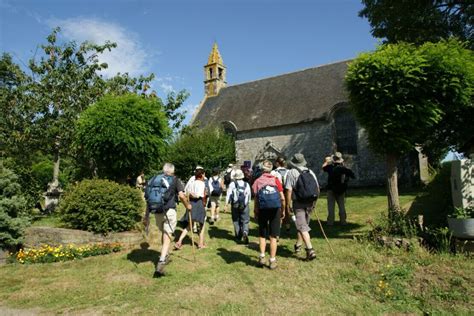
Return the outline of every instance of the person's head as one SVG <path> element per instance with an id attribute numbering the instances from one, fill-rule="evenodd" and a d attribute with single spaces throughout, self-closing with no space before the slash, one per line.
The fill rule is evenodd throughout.
<path id="1" fill-rule="evenodd" d="M 165 163 L 163 167 L 163 173 L 167 175 L 174 175 L 175 170 L 175 166 L 171 163 Z"/>
<path id="2" fill-rule="evenodd" d="M 204 169 L 196 169 L 195 172 L 195 179 L 203 179 L 204 177 Z"/>
<path id="3" fill-rule="evenodd" d="M 264 160 L 262 164 L 262 168 L 263 172 L 268 173 L 272 171 L 273 167 L 273 165 L 271 161 L 269 160 Z"/>
<path id="4" fill-rule="evenodd" d="M 296 153 L 291 159 L 288 164 L 292 167 L 294 168 L 298 168 L 305 167 L 307 163 L 303 154 L 299 153 Z"/>
<path id="5" fill-rule="evenodd" d="M 231 162 L 228 166 L 228 168 L 233 168 L 233 164 Z"/>
<path id="6" fill-rule="evenodd" d="M 244 178 L 244 174 L 242 170 L 236 170 L 233 175 L 233 179 L 236 180 L 240 180 Z"/>
<path id="7" fill-rule="evenodd" d="M 282 157 L 278 157 L 275 162 L 275 166 L 278 167 L 284 167 L 286 166 L 286 162 L 284 158 Z"/>
<path id="8" fill-rule="evenodd" d="M 337 152 L 331 157 L 332 159 L 332 163 L 335 164 L 342 164 L 344 161 L 343 157 L 342 159 L 342 154 L 341 152 Z"/>
<path id="9" fill-rule="evenodd" d="M 217 168 L 213 168 L 212 173 L 213 176 L 215 176 L 219 175 L 220 171 L 220 169 L 216 167 Z"/>
<path id="10" fill-rule="evenodd" d="M 144 172 L 142 169 L 139 174 L 141 176 L 145 175 L 144 174 Z"/>

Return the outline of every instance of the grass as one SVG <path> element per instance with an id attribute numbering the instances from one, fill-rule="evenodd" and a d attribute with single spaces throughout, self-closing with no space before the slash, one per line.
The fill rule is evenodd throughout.
<path id="1" fill-rule="evenodd" d="M 115 254 L 62 263 L 23 265 L 9 265 L 0 267 L 0 305 L 17 310 L 21 309 L 32 310 L 37 313 L 160 314 L 208 314 L 217 315 L 240 314 L 244 315 L 255 314 L 397 314 L 401 313 L 470 314 L 472 309 L 474 263 L 468 257 L 431 254 L 420 248 L 410 251 L 380 249 L 369 243 L 358 242 L 352 237 L 368 230 L 367 219 L 379 217 L 387 202 L 383 190 L 353 190 L 347 200 L 348 218 L 350 225 L 325 228 L 336 254 L 332 255 L 316 221 L 312 222 L 313 245 L 319 258 L 312 262 L 306 262 L 292 252 L 295 232 L 293 227 L 290 235 L 282 234 L 278 251 L 278 269 L 273 271 L 256 267 L 257 254 L 256 224 L 251 222 L 251 243 L 247 246 L 234 242 L 230 214 L 224 214 L 216 225 L 207 227 L 207 249 L 196 251 L 196 262 L 194 262 L 189 240 L 185 240 L 185 247 L 171 254 L 172 261 L 167 268 L 168 275 L 160 279 L 152 279 L 153 269 L 159 255 L 159 246 L 156 228 L 150 233 L 150 247 L 138 247 Z M 323 221 L 326 216 L 326 202 L 324 197 L 318 201 L 315 214 Z M 413 193 L 401 195 L 402 206 L 416 198 Z"/>

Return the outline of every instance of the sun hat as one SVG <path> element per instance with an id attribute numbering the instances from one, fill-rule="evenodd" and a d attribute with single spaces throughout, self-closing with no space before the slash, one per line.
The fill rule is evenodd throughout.
<path id="1" fill-rule="evenodd" d="M 240 180 L 244 178 L 244 174 L 242 170 L 236 170 L 234 173 L 233 178 L 236 180 Z"/>
<path id="2" fill-rule="evenodd" d="M 336 152 L 332 157 L 332 162 L 335 163 L 343 163 L 344 159 L 342 157 L 342 153 L 340 152 Z"/>
<path id="3" fill-rule="evenodd" d="M 305 167 L 307 163 L 303 154 L 299 153 L 296 153 L 288 163 L 290 166 L 295 167 Z"/>
<path id="4" fill-rule="evenodd" d="M 230 168 L 234 167 L 233 166 L 233 164 L 231 163 L 227 166 Z"/>
<path id="5" fill-rule="evenodd" d="M 265 160 L 264 162 L 263 160 L 262 166 L 262 170 L 265 172 L 271 172 L 273 168 L 273 163 L 271 161 L 267 160 Z"/>
<path id="6" fill-rule="evenodd" d="M 205 169 L 202 167 L 203 166 L 197 165 L 195 169 L 195 171 L 200 169 L 203 170 Z"/>

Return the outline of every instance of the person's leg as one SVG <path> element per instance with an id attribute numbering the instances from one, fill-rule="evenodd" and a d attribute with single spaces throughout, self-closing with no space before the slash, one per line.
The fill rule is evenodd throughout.
<path id="1" fill-rule="evenodd" d="M 164 275 L 164 267 L 167 263 L 167 259 L 172 238 L 176 227 L 177 221 L 177 215 L 175 209 L 170 209 L 164 214 L 157 214 L 156 221 L 160 224 L 158 227 L 162 233 L 162 244 L 160 252 L 160 257 L 156 269 L 155 276 L 158 277 Z"/>
<path id="2" fill-rule="evenodd" d="M 327 223 L 328 225 L 332 225 L 334 224 L 335 216 L 335 198 L 334 193 L 330 190 L 328 190 L 327 193 L 327 198 L 328 212 Z"/>
<path id="3" fill-rule="evenodd" d="M 270 229 L 269 233 L 270 237 L 270 263 L 269 267 L 270 269 L 274 269 L 277 267 L 276 262 L 276 258 L 278 241 L 278 237 L 280 234 L 280 227 L 281 209 L 275 209 L 271 211 L 271 216 L 269 225 Z"/>
<path id="4" fill-rule="evenodd" d="M 240 239 L 242 237 L 241 234 L 239 220 L 240 220 L 239 215 L 239 210 L 236 209 L 232 207 L 231 210 L 231 215 L 234 228 L 234 232 L 235 236 L 236 239 Z"/>
<path id="5" fill-rule="evenodd" d="M 259 235 L 259 248 L 260 252 L 258 265 L 263 266 L 265 263 L 266 240 L 267 233 L 268 222 L 266 214 L 261 210 L 259 216 L 258 215 Z"/>
<path id="6" fill-rule="evenodd" d="M 250 209 L 248 205 L 247 206 L 243 212 L 241 212 L 240 217 L 240 221 L 242 232 L 242 237 L 245 244 L 248 244 L 249 240 L 248 237 L 249 233 L 249 229 L 250 215 L 249 216 Z"/>
<path id="7" fill-rule="evenodd" d="M 336 200 L 339 210 L 339 216 L 341 224 L 344 225 L 346 224 L 346 220 L 347 214 L 346 216 L 345 201 L 345 193 L 343 193 L 336 196 Z"/>
<path id="8" fill-rule="evenodd" d="M 217 198 L 216 196 L 215 203 L 215 221 L 219 220 L 220 206 L 220 196 L 218 196 Z"/>
<path id="9" fill-rule="evenodd" d="M 204 223 L 200 224 L 199 223 L 200 228 L 199 233 L 199 242 L 198 247 L 200 248 L 204 248 L 205 246 L 205 240 L 204 242 L 205 236 L 205 220 Z"/>
<path id="10" fill-rule="evenodd" d="M 216 210 L 216 202 L 214 201 L 214 197 L 211 197 L 210 199 L 211 209 L 210 207 L 211 213 L 210 222 L 211 224 L 214 223 Z"/>

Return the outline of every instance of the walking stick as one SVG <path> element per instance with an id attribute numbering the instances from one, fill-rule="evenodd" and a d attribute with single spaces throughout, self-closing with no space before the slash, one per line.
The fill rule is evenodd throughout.
<path id="1" fill-rule="evenodd" d="M 188 210 L 189 222 L 191 234 L 192 248 L 192 250 L 194 262 L 196 262 L 195 251 L 194 238 L 193 225 L 191 212 L 192 211 Z"/>
<path id="2" fill-rule="evenodd" d="M 326 240 L 330 248 L 331 252 L 332 252 L 334 256 L 335 254 L 335 253 L 325 233 L 322 225 L 317 214 L 317 212 L 315 212 L 317 219 L 318 222 L 324 237 Z"/>

